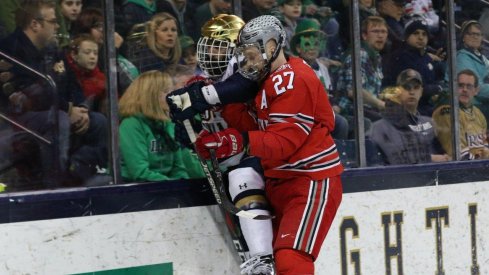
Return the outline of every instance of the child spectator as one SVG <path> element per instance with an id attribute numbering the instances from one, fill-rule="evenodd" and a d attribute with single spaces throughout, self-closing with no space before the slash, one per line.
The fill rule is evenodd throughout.
<path id="1" fill-rule="evenodd" d="M 83 34 L 87 34 L 92 36 L 99 46 L 99 67 L 101 70 L 105 70 L 105 59 L 103 56 L 103 41 L 105 33 L 104 30 L 104 20 L 102 12 L 96 8 L 87 8 L 82 10 L 81 14 L 73 25 L 73 35 L 76 36 Z M 139 74 L 138 69 L 128 60 L 118 52 L 116 61 L 117 71 L 117 79 L 119 94 L 122 94 L 130 84 Z M 118 51 L 121 47 L 124 41 L 122 37 L 116 32 L 114 34 L 115 46 Z"/>
<path id="2" fill-rule="evenodd" d="M 153 70 L 144 73 L 135 79 L 121 98 L 119 104 L 119 110 L 122 121 L 119 128 L 121 157 L 121 172 L 124 180 L 137 182 L 148 181 L 160 181 L 174 179 L 188 179 L 189 175 L 184 164 L 182 147 L 174 138 L 174 126 L 168 115 L 168 106 L 165 100 L 165 95 L 173 89 L 172 78 L 166 73 Z"/>
<path id="3" fill-rule="evenodd" d="M 66 59 L 70 69 L 75 73 L 77 81 L 81 86 L 87 102 L 91 110 L 106 113 L 106 106 L 102 103 L 106 101 L 106 93 L 105 84 L 106 78 L 104 74 L 98 67 L 98 55 L 99 47 L 95 40 L 90 35 L 84 34 L 74 39 L 70 45 L 69 51 L 66 56 Z"/>
<path id="4" fill-rule="evenodd" d="M 184 35 L 179 38 L 182 51 L 181 64 L 186 65 L 187 65 L 193 69 L 195 75 L 199 75 L 202 74 L 202 70 L 198 67 L 197 53 L 196 49 L 196 45 L 194 41 L 190 36 L 186 36 Z"/>
<path id="5" fill-rule="evenodd" d="M 76 21 L 81 12 L 82 8 L 82 0 L 58 0 L 57 10 L 57 14 L 58 20 L 60 27 L 58 31 L 59 34 L 58 41 L 60 47 L 64 47 L 69 45 L 71 38 L 71 31 L 72 23 Z"/>

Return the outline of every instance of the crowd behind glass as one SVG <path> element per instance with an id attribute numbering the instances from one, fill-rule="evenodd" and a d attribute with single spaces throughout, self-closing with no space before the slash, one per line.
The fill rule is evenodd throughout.
<path id="1" fill-rule="evenodd" d="M 194 153 L 178 141 L 181 129 L 171 122 L 164 97 L 169 92 L 206 75 L 199 66 L 196 47 L 202 25 L 218 14 L 233 14 L 231 0 L 122 0 L 114 2 L 115 33 L 105 32 L 102 2 L 93 0 L 3 0 L 0 19 L 0 180 L 9 191 L 110 184 L 112 176 L 109 161 L 109 111 L 104 37 L 113 36 L 116 48 L 117 94 L 118 103 L 121 176 L 125 182 L 142 182 L 205 177 Z M 447 43 L 448 32 L 445 2 L 436 0 L 359 0 L 360 61 L 361 93 L 368 166 L 407 165 L 455 160 L 452 144 L 453 130 L 451 119 Z M 355 120 L 353 54 L 350 41 L 350 1 L 328 0 L 242 0 L 241 16 L 245 22 L 262 14 L 272 14 L 282 21 L 287 33 L 286 51 L 288 55 L 300 56 L 313 68 L 325 87 L 336 116 L 334 136 L 345 166 L 354 168 L 358 165 L 355 160 Z M 460 155 L 462 161 L 489 158 L 487 135 L 487 121 L 489 117 L 489 26 L 489 3 L 483 0 L 455 1 L 456 56 L 455 99 L 458 103 Z M 32 68 L 35 72 L 22 67 L 16 60 Z"/>

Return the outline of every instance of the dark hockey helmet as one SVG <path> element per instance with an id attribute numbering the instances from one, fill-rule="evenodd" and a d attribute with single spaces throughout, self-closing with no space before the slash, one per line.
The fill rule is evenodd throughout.
<path id="1" fill-rule="evenodd" d="M 232 57 L 235 49 L 239 31 L 245 23 L 241 18 L 235 15 L 220 14 L 207 21 L 201 29 L 201 37 L 197 43 L 197 57 L 200 68 L 206 72 L 210 78 L 214 79 L 219 78 L 223 75 L 227 68 L 229 61 Z"/>

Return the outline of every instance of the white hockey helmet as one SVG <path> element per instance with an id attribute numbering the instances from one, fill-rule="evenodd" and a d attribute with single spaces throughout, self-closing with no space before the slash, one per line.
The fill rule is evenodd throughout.
<path id="1" fill-rule="evenodd" d="M 216 79 L 221 77 L 226 70 L 230 59 L 232 58 L 237 41 L 239 31 L 245 23 L 241 18 L 235 15 L 219 14 L 207 21 L 201 29 L 201 36 L 197 43 L 197 58 L 200 68 L 206 72 L 210 78 Z"/>
<path id="2" fill-rule="evenodd" d="M 246 23 L 239 33 L 238 40 L 238 46 L 235 52 L 238 62 L 238 69 L 241 74 L 246 77 L 253 80 L 260 80 L 270 72 L 271 64 L 277 57 L 281 50 L 285 46 L 286 38 L 286 33 L 279 19 L 270 15 L 264 15 L 255 18 Z M 276 42 L 277 46 L 271 56 L 268 57 L 265 50 L 265 46 L 270 40 L 274 40 Z"/>

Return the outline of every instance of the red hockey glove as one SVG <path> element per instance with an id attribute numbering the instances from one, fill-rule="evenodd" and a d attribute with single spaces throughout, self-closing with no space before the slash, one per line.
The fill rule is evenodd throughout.
<path id="1" fill-rule="evenodd" d="M 214 149 L 216 153 L 216 158 L 223 158 L 231 156 L 240 153 L 243 149 L 243 138 L 241 134 L 237 130 L 232 128 L 229 128 L 222 131 L 215 133 L 211 133 L 205 130 L 200 133 L 196 141 L 195 145 L 199 155 L 206 159 L 210 159 L 210 149 Z"/>

